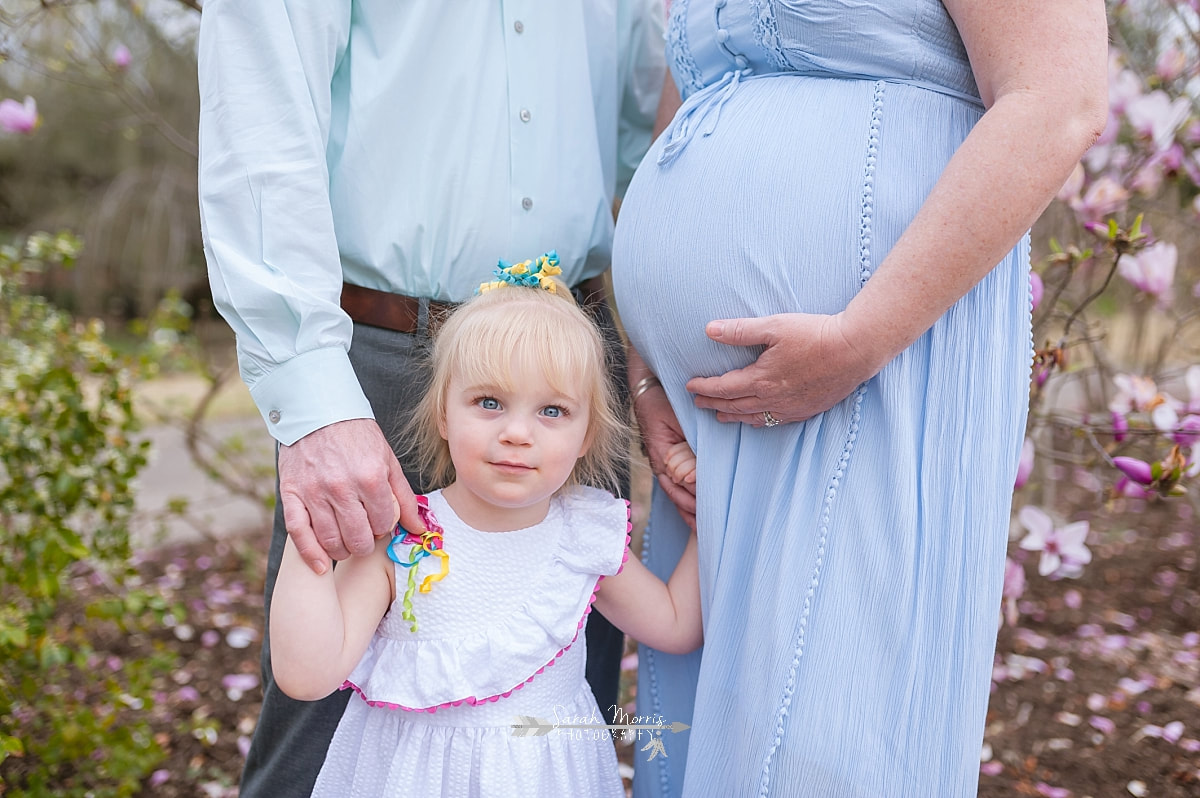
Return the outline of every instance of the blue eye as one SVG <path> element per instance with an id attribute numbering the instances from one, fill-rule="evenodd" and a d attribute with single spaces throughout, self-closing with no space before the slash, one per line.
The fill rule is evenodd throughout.
<path id="1" fill-rule="evenodd" d="M 500 407 L 500 403 L 495 398 L 489 397 L 485 397 L 478 400 L 478 403 L 480 407 L 486 410 L 498 410 Z"/>
<path id="2" fill-rule="evenodd" d="M 559 418 L 564 416 L 568 413 L 564 408 L 557 406 L 548 406 L 543 409 L 542 413 L 547 417 L 554 418 Z"/>

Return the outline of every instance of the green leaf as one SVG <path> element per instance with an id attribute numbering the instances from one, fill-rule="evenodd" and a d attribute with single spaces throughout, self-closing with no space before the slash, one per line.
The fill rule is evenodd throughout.
<path id="1" fill-rule="evenodd" d="M 17 737 L 5 735 L 0 735 L 0 764 L 10 756 L 23 756 L 25 752 L 25 748 L 21 739 Z"/>
<path id="2" fill-rule="evenodd" d="M 1137 240 L 1145 236 L 1141 231 L 1141 227 L 1144 216 L 1144 214 L 1138 214 L 1129 233 L 1129 238 L 1132 240 Z"/>

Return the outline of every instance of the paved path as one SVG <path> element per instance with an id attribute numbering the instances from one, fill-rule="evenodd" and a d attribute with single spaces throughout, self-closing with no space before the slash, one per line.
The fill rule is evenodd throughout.
<path id="1" fill-rule="evenodd" d="M 144 433 L 151 442 L 149 461 L 137 479 L 136 488 L 135 516 L 131 525 L 134 547 L 148 547 L 166 543 L 191 542 L 236 535 L 269 534 L 271 512 L 260 503 L 236 494 L 197 467 L 186 448 L 184 432 L 179 427 L 150 426 Z M 263 473 L 254 480 L 261 493 L 273 491 L 274 444 L 239 382 L 224 393 L 215 418 L 206 425 L 208 433 L 222 440 L 241 438 L 247 460 Z M 162 401 L 163 393 L 177 397 L 183 391 L 195 389 L 194 385 L 176 382 L 166 386 L 151 384 L 143 389 L 155 401 Z M 181 499 L 187 502 L 188 512 L 182 517 L 172 517 L 165 512 L 172 502 Z"/>

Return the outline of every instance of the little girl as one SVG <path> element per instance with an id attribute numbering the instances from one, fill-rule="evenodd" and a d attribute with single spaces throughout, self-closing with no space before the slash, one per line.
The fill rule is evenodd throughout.
<path id="1" fill-rule="evenodd" d="M 373 555 L 351 558 L 323 576 L 310 571 L 289 539 L 280 568 L 270 618 L 273 670 L 280 689 L 297 700 L 318 700 L 339 688 L 355 690 L 328 750 L 313 796 L 624 796 L 613 745 L 603 729 L 557 729 L 547 734 L 514 736 L 513 724 L 526 717 L 562 724 L 605 723 L 584 677 L 584 624 L 593 602 L 620 629 L 658 650 L 684 654 L 702 643 L 696 541 L 693 537 L 668 585 L 653 577 L 628 550 L 629 503 L 581 483 L 608 484 L 627 444 L 626 430 L 615 411 L 599 332 L 558 281 L 554 254 L 497 270 L 498 279 L 448 317 L 434 343 L 432 382 L 411 428 L 421 459 L 444 488 L 417 499 L 426 528 L 379 540 Z M 694 455 L 681 449 L 670 458 L 676 481 L 694 480 Z"/>

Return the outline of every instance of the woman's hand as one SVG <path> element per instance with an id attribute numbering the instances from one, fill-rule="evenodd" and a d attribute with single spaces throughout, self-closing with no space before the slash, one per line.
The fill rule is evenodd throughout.
<path id="1" fill-rule="evenodd" d="M 694 377 L 685 387 L 694 395 L 697 408 L 716 410 L 718 421 L 744 423 L 759 427 L 766 426 L 768 416 L 781 423 L 802 421 L 827 410 L 848 396 L 858 385 L 874 376 L 883 365 L 854 346 L 847 333 L 842 315 L 820 315 L 792 313 L 762 317 L 712 321 L 707 325 L 706 332 L 713 341 L 732 346 L 765 346 L 764 350 L 754 363 L 716 377 Z"/>
<path id="2" fill-rule="evenodd" d="M 643 392 L 634 402 L 634 409 L 643 443 L 652 469 L 662 489 L 675 505 L 681 516 L 693 531 L 696 527 L 695 516 L 696 508 L 694 468 L 694 454 L 692 458 L 693 465 L 689 470 L 681 454 L 680 443 L 690 456 L 691 452 L 664 389 L 657 385 Z M 692 479 L 678 482 L 671 477 L 672 469 L 685 477 L 690 473 Z M 635 363 L 631 354 L 631 366 Z"/>

